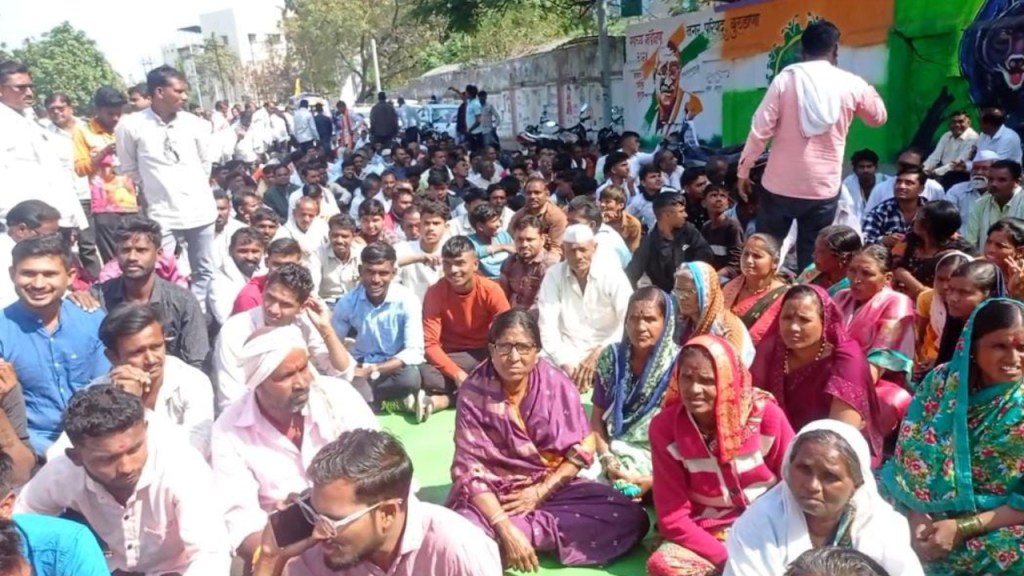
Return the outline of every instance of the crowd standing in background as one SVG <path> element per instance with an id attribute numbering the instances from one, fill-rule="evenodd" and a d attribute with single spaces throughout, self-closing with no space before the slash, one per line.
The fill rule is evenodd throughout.
<path id="1" fill-rule="evenodd" d="M 856 116 L 875 127 L 886 122 L 886 106 L 871 85 L 836 67 L 840 30 L 820 19 L 802 34 L 803 61 L 785 68 L 768 88 L 736 167 L 717 157 L 697 167 L 669 149 L 641 153 L 638 133 L 624 132 L 620 147 L 599 155 L 589 142 L 506 151 L 496 135 L 501 119 L 478 86 L 464 88 L 455 139 L 437 137 L 401 97 L 395 107 L 382 91 L 366 120 L 341 101 L 331 110 L 303 99 L 292 111 L 271 101 L 190 111 L 186 78 L 171 66 L 158 67 L 127 94 L 103 85 L 89 103 L 34 91 L 32 71 L 15 61 L 0 62 L 0 170 L 9 184 L 2 201 L 0 350 L 0 575 L 495 575 L 539 570 L 541 556 L 565 566 L 608 566 L 647 541 L 647 573 L 656 576 L 808 576 L 1024 574 L 1024 214 L 1020 140 L 997 108 L 980 109 L 980 134 L 971 129 L 971 112 L 957 111 L 933 152 L 906 149 L 889 176 L 872 150 L 856 150 L 843 180 L 847 128 Z M 450 490 L 443 504 L 421 500 L 410 454 L 377 418 L 396 413 L 425 426 L 442 411 L 454 411 L 454 446 Z"/>

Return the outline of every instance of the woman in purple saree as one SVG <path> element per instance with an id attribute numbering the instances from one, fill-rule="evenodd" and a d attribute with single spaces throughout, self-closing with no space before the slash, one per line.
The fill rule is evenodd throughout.
<path id="1" fill-rule="evenodd" d="M 506 566 L 519 571 L 537 570 L 537 552 L 554 552 L 564 565 L 602 565 L 624 555 L 648 533 L 649 521 L 643 508 L 609 486 L 576 477 L 592 463 L 595 443 L 581 399 L 573 382 L 552 364 L 539 358 L 540 338 L 536 321 L 525 311 L 511 310 L 495 318 L 489 337 L 490 360 L 481 364 L 460 387 L 456 417 L 455 454 L 451 472 L 453 485 L 447 504 L 483 529 L 499 543 Z"/>

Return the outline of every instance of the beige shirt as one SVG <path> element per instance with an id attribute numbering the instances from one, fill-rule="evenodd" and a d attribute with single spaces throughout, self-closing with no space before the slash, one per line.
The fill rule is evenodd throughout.
<path id="1" fill-rule="evenodd" d="M 148 434 L 148 456 L 133 494 L 123 506 L 79 466 L 62 454 L 52 458 L 20 492 L 15 507 L 17 513 L 33 513 L 57 516 L 69 508 L 80 512 L 92 528 L 109 547 L 108 565 L 111 571 L 120 570 L 154 576 L 177 572 L 185 576 L 206 576 L 229 573 L 231 556 L 224 519 L 224 505 L 214 498 L 212 470 L 197 451 L 179 438 L 158 433 L 152 428 Z"/>
<path id="2" fill-rule="evenodd" d="M 355 288 L 359 283 L 360 277 L 359 273 L 361 248 L 357 245 L 350 248 L 350 254 L 348 260 L 342 261 L 336 256 L 330 244 L 326 244 L 320 247 L 318 261 L 322 276 L 320 281 L 319 290 L 320 297 L 326 301 L 332 303 L 342 296 Z"/>

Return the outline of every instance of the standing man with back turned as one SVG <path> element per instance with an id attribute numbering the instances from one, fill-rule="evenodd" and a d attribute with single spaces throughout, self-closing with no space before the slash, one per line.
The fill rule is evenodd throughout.
<path id="1" fill-rule="evenodd" d="M 787 234 L 794 220 L 798 223 L 797 252 L 799 270 L 811 263 L 815 240 L 820 230 L 832 224 L 837 210 L 846 136 L 855 115 L 875 128 L 885 123 L 887 114 L 884 102 L 874 89 L 860 77 L 840 69 L 837 65 L 840 30 L 831 22 L 820 20 L 807 25 L 801 40 L 804 61 L 788 66 L 774 78 L 752 121 L 752 126 L 741 157 L 738 170 L 740 196 L 746 199 L 752 191 L 751 168 L 770 140 L 774 143 L 763 179 L 764 193 L 761 197 L 757 223 L 758 231 L 769 234 L 781 242 Z"/>

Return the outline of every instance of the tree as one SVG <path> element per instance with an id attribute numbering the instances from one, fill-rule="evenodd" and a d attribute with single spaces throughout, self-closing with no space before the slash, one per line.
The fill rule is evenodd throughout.
<path id="1" fill-rule="evenodd" d="M 204 98 L 210 102 L 217 99 L 227 99 L 234 102 L 240 98 L 239 87 L 242 72 L 239 58 L 228 45 L 211 33 L 209 37 L 204 38 L 202 47 L 194 54 L 193 59 L 196 69 L 196 74 L 204 88 Z M 208 104 L 211 109 L 213 104 Z"/>
<path id="2" fill-rule="evenodd" d="M 123 89 L 123 80 L 113 69 L 93 40 L 89 38 L 81 31 L 74 28 L 66 21 L 44 34 L 39 40 L 26 40 L 23 46 L 12 50 L 10 56 L 26 64 L 31 71 L 37 94 L 44 97 L 55 92 L 62 92 L 70 96 L 74 105 L 80 112 L 89 107 L 94 93 L 99 86 L 108 85 Z"/>
<path id="3" fill-rule="evenodd" d="M 555 21 L 567 28 L 573 28 L 577 25 L 592 20 L 590 14 L 597 0 L 419 0 L 411 13 L 414 18 L 424 21 L 439 19 L 444 23 L 444 31 L 446 35 L 461 33 L 474 33 L 489 22 L 499 22 L 506 16 L 516 13 L 538 11 L 543 14 L 548 22 Z M 508 34 L 510 30 L 506 27 L 504 32 Z"/>
<path id="4" fill-rule="evenodd" d="M 440 25 L 423 20 L 415 20 L 410 17 L 408 0 L 286 0 L 284 28 L 288 43 L 294 50 L 302 74 L 303 86 L 324 92 L 335 91 L 346 77 L 355 77 L 360 99 L 367 99 L 374 91 L 372 40 L 376 41 L 382 86 L 397 86 L 421 71 L 420 53 L 435 48 L 441 41 Z"/>

